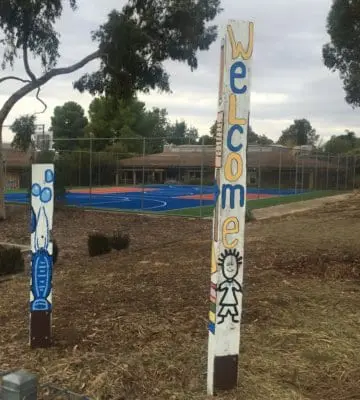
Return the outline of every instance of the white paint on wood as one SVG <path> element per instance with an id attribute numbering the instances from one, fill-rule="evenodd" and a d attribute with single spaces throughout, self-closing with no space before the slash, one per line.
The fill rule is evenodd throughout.
<path id="1" fill-rule="evenodd" d="M 53 221 L 54 199 L 54 164 L 32 164 L 31 211 L 31 250 L 32 254 L 31 269 L 30 296 L 30 307 L 31 311 L 51 311 L 52 305 L 52 258 L 53 250 L 52 233 Z"/>
<path id="2" fill-rule="evenodd" d="M 214 391 L 214 365 L 215 357 L 220 356 L 238 355 L 240 343 L 240 323 L 242 308 L 242 298 L 245 213 L 246 199 L 246 158 L 248 119 L 250 103 L 251 62 L 253 49 L 253 23 L 246 21 L 236 21 L 230 20 L 223 29 L 222 39 L 218 109 L 218 127 L 215 178 L 217 182 L 217 201 L 214 213 L 213 224 L 213 240 L 212 249 L 209 330 L 208 365 L 208 394 L 212 395 Z"/>

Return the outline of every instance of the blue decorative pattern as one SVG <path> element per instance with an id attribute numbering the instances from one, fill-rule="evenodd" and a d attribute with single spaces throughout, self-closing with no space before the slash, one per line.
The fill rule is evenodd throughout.
<path id="1" fill-rule="evenodd" d="M 51 311 L 52 306 L 48 299 L 51 292 L 52 272 L 53 263 L 52 254 L 49 253 L 51 241 L 51 229 L 49 226 L 49 218 L 46 207 L 53 197 L 53 186 L 49 187 L 42 187 L 37 183 L 33 183 L 31 193 L 34 198 L 38 198 L 40 204 L 37 215 L 33 207 L 31 209 L 31 232 L 33 236 L 32 256 L 31 265 L 32 278 L 31 283 L 31 291 L 34 299 L 30 304 L 30 311 Z M 44 171 L 44 185 L 53 183 L 54 179 L 54 174 L 52 170 L 48 169 Z"/>

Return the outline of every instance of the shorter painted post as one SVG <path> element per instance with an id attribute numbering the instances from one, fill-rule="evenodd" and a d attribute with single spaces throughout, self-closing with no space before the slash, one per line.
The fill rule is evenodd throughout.
<path id="1" fill-rule="evenodd" d="M 30 345 L 32 348 L 41 347 L 49 347 L 51 344 L 51 324 L 52 302 L 53 248 L 52 236 L 54 201 L 54 164 L 32 164 L 31 212 L 31 271 L 30 294 Z"/>
<path id="2" fill-rule="evenodd" d="M 38 384 L 38 380 L 36 376 L 24 370 L 20 370 L 6 375 L 2 379 L 2 400 L 36 400 L 37 398 Z"/>

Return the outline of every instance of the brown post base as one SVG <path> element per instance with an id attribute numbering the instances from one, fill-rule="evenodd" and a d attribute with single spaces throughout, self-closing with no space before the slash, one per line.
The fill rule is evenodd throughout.
<path id="1" fill-rule="evenodd" d="M 214 372 L 214 391 L 223 390 L 230 390 L 236 388 L 237 384 L 238 366 L 238 355 L 232 355 L 228 356 L 215 357 Z"/>
<path id="2" fill-rule="evenodd" d="M 30 348 L 45 348 L 51 346 L 51 312 L 45 311 L 35 311 L 30 313 Z"/>

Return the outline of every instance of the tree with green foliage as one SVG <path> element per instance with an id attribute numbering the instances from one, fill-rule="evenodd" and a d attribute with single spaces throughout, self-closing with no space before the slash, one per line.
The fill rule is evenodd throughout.
<path id="1" fill-rule="evenodd" d="M 272 140 L 265 135 L 264 134 L 260 135 L 255 132 L 250 125 L 248 131 L 248 136 L 247 141 L 248 139 L 248 144 L 256 144 L 266 146 L 270 145 L 274 143 L 273 140 Z"/>
<path id="2" fill-rule="evenodd" d="M 359 33 L 360 17 L 360 2 L 351 0 L 333 0 L 331 8 L 327 17 L 327 32 L 330 37 L 330 42 L 323 46 L 323 59 L 325 66 L 334 72 L 338 70 L 346 94 L 345 98 L 346 102 L 355 107 L 360 106 L 360 37 Z"/>
<path id="3" fill-rule="evenodd" d="M 198 142 L 199 144 L 208 145 L 215 145 L 216 143 L 216 138 L 212 137 L 214 136 L 206 135 L 202 135 L 204 136 L 199 137 Z"/>
<path id="4" fill-rule="evenodd" d="M 166 109 L 153 108 L 152 110 L 147 110 L 144 102 L 139 101 L 135 96 L 129 99 L 116 99 L 112 97 L 106 97 L 102 96 L 94 99 L 91 103 L 89 109 L 89 115 L 90 121 L 88 130 L 92 132 L 95 138 L 99 139 L 104 138 L 104 140 L 98 140 L 94 141 L 94 150 L 101 151 L 115 143 L 121 144 L 122 153 L 143 153 L 145 145 L 145 153 L 152 153 L 162 151 L 164 140 L 167 134 L 167 127 L 168 125 Z"/>
<path id="5" fill-rule="evenodd" d="M 215 145 L 216 143 L 217 122 L 215 119 L 215 121 L 213 125 L 212 124 L 209 130 L 209 135 L 204 135 L 200 138 L 199 139 L 199 144 L 210 145 Z"/>
<path id="6" fill-rule="evenodd" d="M 54 149 L 58 151 L 69 151 L 88 146 L 88 143 L 83 140 L 73 140 L 78 138 L 80 139 L 85 137 L 88 121 L 85 115 L 84 109 L 77 103 L 72 101 L 69 101 L 60 106 L 55 107 L 53 116 L 51 118 L 51 129 L 53 133 L 54 145 Z"/>
<path id="7" fill-rule="evenodd" d="M 169 143 L 177 145 L 194 144 L 198 143 L 199 134 L 197 129 L 193 127 L 188 126 L 185 121 L 176 121 L 175 123 L 168 126 L 168 134 L 165 140 Z"/>
<path id="8" fill-rule="evenodd" d="M 215 120 L 213 124 L 212 126 L 211 124 L 210 131 L 210 136 L 214 138 L 214 139 L 216 138 L 217 128 L 217 121 Z"/>
<path id="9" fill-rule="evenodd" d="M 34 136 L 36 132 L 36 124 L 35 126 L 36 119 L 36 115 L 23 115 L 16 119 L 10 127 L 11 130 L 15 135 L 11 144 L 13 148 L 21 151 L 26 152 L 35 148 Z"/>
<path id="10" fill-rule="evenodd" d="M 305 145 L 310 145 L 315 146 L 320 136 L 316 134 L 316 130 L 311 126 L 310 122 L 306 119 L 299 119 L 294 121 L 294 123 L 284 130 L 278 141 L 278 144 L 291 147 Z"/>
<path id="11" fill-rule="evenodd" d="M 360 139 L 356 137 L 356 135 L 354 132 L 347 130 L 345 134 L 337 136 L 333 135 L 328 142 L 325 143 L 324 148 L 324 152 L 332 154 L 338 154 L 353 153 L 355 150 L 360 149 Z"/>
<path id="12" fill-rule="evenodd" d="M 60 42 L 58 33 L 55 29 L 57 21 L 61 16 L 65 5 L 69 4 L 72 10 L 77 10 L 77 0 L 24 0 L 20 1 L 0 0 L 0 44 L 3 48 L 2 70 L 13 66 L 17 58 L 21 56 L 27 78 L 11 75 L 0 77 L 0 83 L 12 80 L 22 84 L 15 92 L 11 94 L 0 109 L 0 165 L 2 165 L 2 127 L 11 110 L 18 101 L 35 90 L 38 100 L 41 88 L 54 77 L 72 73 L 94 60 L 100 60 L 100 67 L 96 72 L 82 76 L 73 86 L 81 92 L 87 91 L 94 94 L 128 98 L 138 91 L 148 92 L 157 88 L 161 91 L 170 91 L 169 76 L 164 67 L 164 62 L 169 59 L 187 63 L 192 70 L 198 66 L 197 51 L 207 50 L 217 37 L 217 27 L 209 24 L 221 11 L 220 0 L 128 0 L 121 11 L 114 10 L 109 14 L 106 22 L 93 32 L 94 50 L 72 65 L 65 67 L 57 67 Z M 4 182 L 4 171 L 0 167 L 0 219 L 5 219 Z M 39 76 L 31 69 L 29 55 L 40 60 L 42 72 Z"/>
<path id="13" fill-rule="evenodd" d="M 255 132 L 252 128 L 253 127 L 249 126 L 247 134 L 247 143 L 250 144 L 256 144 L 266 146 L 273 144 L 274 142 L 264 134 L 260 135 Z M 211 125 L 210 131 L 210 135 L 216 139 L 217 122 L 216 120 L 212 126 Z M 215 144 L 215 139 L 214 142 Z"/>

